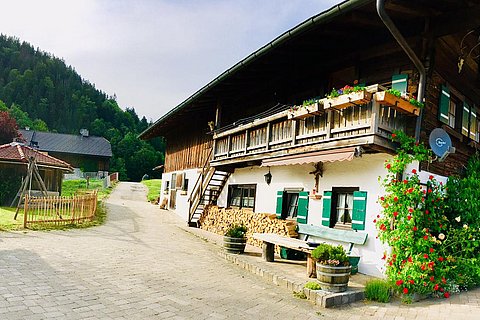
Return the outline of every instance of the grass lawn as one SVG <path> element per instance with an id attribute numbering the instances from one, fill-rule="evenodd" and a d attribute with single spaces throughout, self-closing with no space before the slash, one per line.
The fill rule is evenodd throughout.
<path id="1" fill-rule="evenodd" d="M 161 179 L 152 179 L 150 180 L 143 180 L 142 183 L 148 188 L 148 192 L 147 199 L 150 202 L 155 200 L 159 197 L 161 188 Z"/>
<path id="2" fill-rule="evenodd" d="M 29 226 L 29 229 L 36 230 L 53 230 L 73 228 L 84 228 L 102 224 L 106 218 L 106 211 L 102 201 L 105 198 L 111 193 L 112 188 L 103 188 L 103 180 L 90 179 L 88 189 L 87 186 L 86 179 L 80 179 L 76 180 L 64 180 L 62 186 L 62 196 L 74 196 L 78 191 L 93 190 L 98 189 L 98 203 L 95 218 L 91 221 L 86 221 L 80 224 L 72 224 L 56 226 L 54 225 L 41 225 L 41 224 Z M 20 210 L 16 220 L 12 219 L 14 218 L 16 208 L 0 207 L 0 230 L 6 231 L 23 230 L 23 206 Z"/>
<path id="3" fill-rule="evenodd" d="M 20 210 L 16 220 L 12 219 L 14 218 L 16 208 L 0 207 L 0 230 L 7 231 L 18 230 L 23 229 L 23 210 Z"/>
<path id="4" fill-rule="evenodd" d="M 64 180 L 62 184 L 62 196 L 71 196 L 75 195 L 78 191 L 93 190 L 98 189 L 98 196 L 99 200 L 101 200 L 108 196 L 111 192 L 113 188 L 103 188 L 103 181 L 98 179 L 90 179 L 87 189 L 87 179 L 77 179 L 75 180 Z"/>

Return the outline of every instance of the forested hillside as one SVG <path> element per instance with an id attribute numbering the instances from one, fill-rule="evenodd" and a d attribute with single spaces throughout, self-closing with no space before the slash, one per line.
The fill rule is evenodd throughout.
<path id="1" fill-rule="evenodd" d="M 71 66 L 67 66 L 64 61 L 49 54 L 34 48 L 29 44 L 0 34 L 0 111 L 6 111 L 17 120 L 19 128 L 29 127 L 35 130 L 77 134 L 81 128 L 89 129 L 90 134 L 104 137 L 111 142 L 114 156 L 111 163 L 111 171 L 119 171 L 122 179 L 139 180 L 144 173 L 152 174 L 151 169 L 163 162 L 163 142 L 158 140 L 148 142 L 142 141 L 136 138 L 137 134 L 144 130 L 149 124 L 145 117 L 139 118 L 134 109 L 127 107 L 125 111 L 120 108 L 114 98 L 97 89 L 93 84 L 83 79 Z"/>

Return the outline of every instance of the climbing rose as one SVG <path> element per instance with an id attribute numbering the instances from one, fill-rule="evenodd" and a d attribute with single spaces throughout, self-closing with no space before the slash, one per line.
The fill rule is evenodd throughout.
<path id="1" fill-rule="evenodd" d="M 449 292 L 445 292 L 444 295 L 445 298 L 449 298 L 450 297 L 450 293 Z"/>
<path id="2" fill-rule="evenodd" d="M 431 248 L 429 249 L 430 253 L 433 253 L 435 251 L 433 250 L 435 249 Z"/>
<path id="3" fill-rule="evenodd" d="M 416 169 L 412 169 L 412 173 L 415 174 L 417 173 Z"/>
<path id="4" fill-rule="evenodd" d="M 408 292 L 408 288 L 403 288 L 403 292 L 404 294 L 408 294 L 409 290 Z"/>

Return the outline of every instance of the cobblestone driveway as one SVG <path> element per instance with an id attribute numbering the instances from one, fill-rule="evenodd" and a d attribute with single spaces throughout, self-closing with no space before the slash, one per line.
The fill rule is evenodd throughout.
<path id="1" fill-rule="evenodd" d="M 226 262 L 216 254 L 213 245 L 202 241 L 174 225 L 179 222 L 171 214 L 145 202 L 145 190 L 141 184 L 120 183 L 108 201 L 109 220 L 104 226 L 88 229 L 50 232 L 0 233 L 0 319 L 164 319 L 308 319 L 317 317 L 314 306 L 303 300 L 295 298 L 289 293 L 266 283 Z"/>
<path id="2" fill-rule="evenodd" d="M 171 214 L 145 202 L 145 190 L 141 184 L 120 183 L 108 201 L 109 220 L 104 226 L 88 229 L 50 232 L 0 233 L 0 319 L 225 319 L 340 319 L 344 320 L 363 319 L 432 319 L 436 320 L 467 319 L 480 319 L 480 289 L 454 296 L 447 300 L 429 300 L 411 305 L 360 303 L 338 309 L 320 309 L 306 301 L 294 297 L 285 290 L 265 282 L 261 279 L 223 260 L 216 252 L 216 247 L 199 239 L 177 227 L 178 220 Z"/>

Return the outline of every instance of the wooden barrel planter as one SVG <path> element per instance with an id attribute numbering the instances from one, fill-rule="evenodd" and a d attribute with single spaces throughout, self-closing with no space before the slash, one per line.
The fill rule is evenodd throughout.
<path id="1" fill-rule="evenodd" d="M 317 279 L 320 284 L 322 289 L 327 291 L 334 292 L 342 292 L 346 291 L 348 284 L 349 279 L 351 272 L 351 266 L 334 267 L 334 266 L 325 265 L 319 264 L 317 261 L 316 266 Z"/>
<path id="2" fill-rule="evenodd" d="M 228 251 L 226 252 L 239 254 L 244 252 L 246 245 L 247 238 L 246 237 L 242 238 L 236 238 L 232 237 L 224 236 L 224 248 Z"/>

